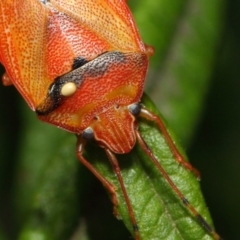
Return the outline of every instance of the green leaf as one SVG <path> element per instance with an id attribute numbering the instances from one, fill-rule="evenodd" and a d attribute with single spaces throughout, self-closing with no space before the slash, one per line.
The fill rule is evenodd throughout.
<path id="1" fill-rule="evenodd" d="M 119 163 L 121 166 L 123 179 L 138 223 L 142 240 L 146 239 L 187 239 L 212 239 L 182 204 L 180 199 L 176 195 L 166 181 L 140 147 L 136 146 L 130 154 L 126 154 L 122 156 L 118 155 Z M 211 220 L 200 191 L 199 183 L 193 174 L 179 165 L 173 157 L 172 153 L 161 134 L 153 124 L 146 121 L 140 120 L 140 125 L 141 133 L 158 160 L 168 173 L 170 177 L 183 193 L 186 197 L 207 220 L 211 224 Z M 119 201 L 119 212 L 124 222 L 130 230 L 133 234 L 132 225 L 129 219 L 129 214 L 126 208 L 126 204 L 121 191 L 119 184 L 103 151 L 100 151 L 97 146 L 92 145 L 87 147 L 87 157 L 92 164 L 98 169 L 101 174 L 117 187 L 117 194 Z M 145 96 L 143 102 L 150 110 L 158 111 Z"/>

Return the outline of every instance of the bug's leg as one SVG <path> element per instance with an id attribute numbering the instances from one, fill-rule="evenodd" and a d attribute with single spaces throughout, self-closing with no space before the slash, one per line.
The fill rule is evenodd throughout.
<path id="1" fill-rule="evenodd" d="M 116 187 L 112 184 L 99 173 L 94 167 L 94 166 L 85 159 L 82 154 L 83 154 L 84 147 L 86 143 L 86 140 L 85 140 L 79 136 L 78 135 L 77 148 L 77 156 L 80 162 L 91 171 L 104 186 L 109 192 L 111 194 L 111 198 L 113 205 L 113 212 L 116 217 L 119 218 L 119 215 L 117 209 L 118 202 L 116 194 Z"/>
<path id="2" fill-rule="evenodd" d="M 176 161 L 183 165 L 186 168 L 194 173 L 199 180 L 200 178 L 200 172 L 195 168 L 188 162 L 185 159 L 179 151 L 175 145 L 166 128 L 163 122 L 158 116 L 146 109 L 143 106 L 140 112 L 140 116 L 141 116 L 156 123 L 161 131 L 163 135 L 173 154 Z"/>
<path id="3" fill-rule="evenodd" d="M 122 177 L 120 168 L 117 160 L 115 156 L 109 149 L 105 149 L 107 155 L 115 173 L 116 174 L 121 187 L 122 193 L 123 191 L 124 198 L 126 202 L 128 210 L 131 220 L 131 221 L 133 225 L 133 229 L 135 234 L 135 238 L 136 240 L 140 240 L 140 236 L 139 231 L 137 224 L 132 207 L 126 190 Z"/>
<path id="4" fill-rule="evenodd" d="M 209 234 L 212 235 L 215 240 L 222 240 L 222 239 L 215 231 L 206 221 L 202 216 L 192 205 L 184 196 L 182 193 L 174 183 L 169 176 L 162 166 L 157 160 L 148 146 L 142 137 L 139 131 L 137 129 L 135 130 L 137 139 L 141 147 L 144 151 L 149 157 L 160 172 L 179 198 L 180 198 L 182 202 L 189 210 L 198 221 Z"/>
<path id="5" fill-rule="evenodd" d="M 4 86 L 8 86 L 12 85 L 12 82 L 7 73 L 4 73 L 2 77 L 2 82 Z"/>

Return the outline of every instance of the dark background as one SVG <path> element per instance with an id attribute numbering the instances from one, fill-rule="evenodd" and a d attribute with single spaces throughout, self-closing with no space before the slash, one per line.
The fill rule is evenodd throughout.
<path id="1" fill-rule="evenodd" d="M 213 72 L 212 79 L 213 80 L 206 103 L 206 108 L 201 122 L 195 135 L 193 143 L 188 151 L 193 164 L 202 172 L 202 180 L 201 182 L 204 194 L 218 232 L 222 235 L 224 239 L 239 239 L 240 233 L 239 227 L 240 221 L 240 13 L 240 2 L 232 0 L 227 2 L 227 9 L 225 26 L 223 26 L 223 35 L 217 57 L 216 67 Z"/>

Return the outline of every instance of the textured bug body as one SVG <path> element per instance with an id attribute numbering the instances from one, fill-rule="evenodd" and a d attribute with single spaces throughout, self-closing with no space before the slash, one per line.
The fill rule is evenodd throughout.
<path id="1" fill-rule="evenodd" d="M 129 112 L 126 106 L 139 101 L 142 95 L 144 82 L 148 64 L 148 58 L 143 44 L 132 20 L 131 14 L 124 1 L 53 1 L 43 3 L 30 0 L 16 3 L 18 1 L 10 1 L 6 6 L 1 6 L 2 16 L 0 24 L 4 29 L 2 33 L 0 47 L 2 65 L 12 66 L 6 69 L 9 77 L 24 97 L 32 109 L 36 109 L 40 119 L 75 133 L 80 134 L 86 127 L 93 127 L 95 134 L 95 138 L 117 153 L 129 152 L 135 143 L 134 126 L 134 118 Z M 67 82 L 75 82 L 78 88 L 76 93 L 70 97 L 61 97 L 61 87 Z M 21 22 L 21 27 L 15 27 L 17 22 Z M 93 7 L 98 3 L 98 11 Z M 11 9 L 15 2 L 16 9 Z M 36 23 L 30 25 L 30 21 Z M 76 68 L 77 63 L 81 66 Z M 32 13 L 27 17 L 28 12 Z"/>
<path id="2" fill-rule="evenodd" d="M 6 70 L 9 77 L 33 110 L 40 104 L 46 95 L 50 84 L 58 77 L 72 70 L 74 60 L 80 56 L 88 61 L 107 51 L 117 50 L 123 52 L 144 52 L 145 48 L 139 37 L 134 22 L 129 20 L 130 13 L 124 1 L 101 1 L 76 0 L 66 1 L 51 1 L 44 4 L 36 0 L 9 0 L 0 3 L 1 12 L 0 25 L 1 29 L 0 38 L 1 38 L 0 47 L 1 61 L 4 66 L 9 66 Z M 94 8 L 93 4 L 98 6 L 98 11 Z"/>
<path id="3" fill-rule="evenodd" d="M 198 171 L 189 164 L 179 152 L 160 118 L 140 105 L 148 64 L 148 58 L 153 52 L 151 48 L 144 45 L 139 35 L 131 13 L 126 4 L 125 0 L 5 0 L 0 2 L 0 62 L 4 65 L 6 72 L 3 78 L 4 86 L 13 83 L 32 109 L 36 112 L 40 119 L 77 135 L 77 155 L 80 161 L 97 177 L 111 194 L 115 215 L 119 215 L 116 209 L 118 202 L 115 186 L 108 181 L 96 168 L 84 158 L 83 153 L 87 140 L 94 139 L 105 151 L 117 177 L 126 203 L 136 240 L 140 240 L 140 234 L 134 212 L 123 181 L 119 165 L 115 155 L 127 153 L 132 150 L 137 140 L 143 150 L 171 187 L 175 193 L 192 214 L 215 239 L 221 239 L 218 235 L 189 202 L 173 182 L 149 148 L 139 132 L 136 120 L 138 116 L 154 122 L 161 131 L 176 160 L 198 176 Z"/>

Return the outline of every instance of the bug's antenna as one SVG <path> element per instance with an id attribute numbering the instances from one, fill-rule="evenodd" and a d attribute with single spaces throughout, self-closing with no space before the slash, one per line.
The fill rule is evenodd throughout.
<path id="1" fill-rule="evenodd" d="M 200 178 L 200 172 L 195 168 L 188 162 L 185 159 L 176 147 L 163 122 L 158 116 L 146 109 L 147 108 L 142 107 L 141 109 L 140 116 L 144 118 L 152 121 L 156 123 L 158 126 L 164 137 L 172 152 L 174 156 L 174 159 L 181 164 L 186 168 L 195 174 L 195 175 L 199 180 Z"/>
<path id="2" fill-rule="evenodd" d="M 117 160 L 115 156 L 109 149 L 105 149 L 105 151 L 107 155 L 115 173 L 116 174 L 121 187 L 122 193 L 123 191 L 124 198 L 126 202 L 129 214 L 130 214 L 131 221 L 133 225 L 133 229 L 135 234 L 135 238 L 136 240 L 140 240 L 140 236 L 138 227 L 134 214 L 130 201 L 130 200 L 127 193 L 122 177 L 120 167 Z"/>
<path id="3" fill-rule="evenodd" d="M 113 204 L 113 210 L 114 214 L 118 219 L 119 215 L 117 208 L 118 202 L 116 194 L 116 187 L 108 181 L 105 177 L 101 175 L 97 169 L 88 161 L 83 157 L 83 153 L 86 142 L 87 141 L 80 136 L 77 136 L 77 146 L 76 150 L 77 156 L 80 162 L 95 175 L 95 176 L 103 185 L 108 191 L 109 192 L 111 196 L 111 200 Z"/>
<path id="4" fill-rule="evenodd" d="M 202 216 L 193 206 L 184 196 L 182 193 L 174 183 L 171 179 L 167 173 L 158 161 L 142 137 L 139 131 L 137 129 L 135 130 L 137 139 L 141 147 L 144 151 L 149 157 L 161 173 L 171 187 L 177 195 L 181 200 L 182 202 L 189 210 L 198 221 L 208 233 L 212 235 L 215 240 L 223 240 L 215 231 L 205 220 Z"/>

